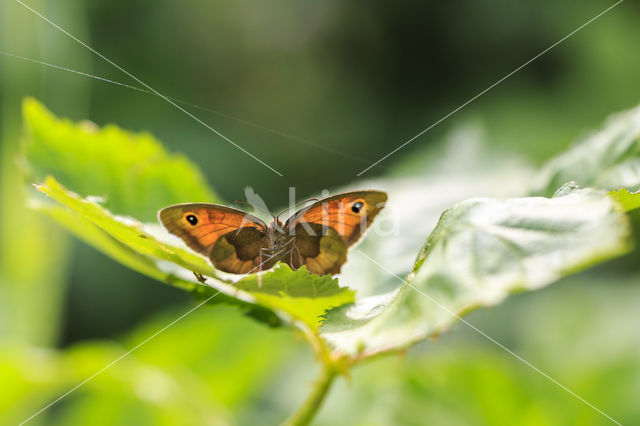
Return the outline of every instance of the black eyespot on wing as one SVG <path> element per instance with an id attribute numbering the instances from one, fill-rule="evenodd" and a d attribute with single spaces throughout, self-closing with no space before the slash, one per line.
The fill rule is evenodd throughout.
<path id="1" fill-rule="evenodd" d="M 192 214 L 188 214 L 186 217 L 187 222 L 193 226 L 195 226 L 198 222 L 198 218 L 194 215 Z"/>
<path id="2" fill-rule="evenodd" d="M 362 202 L 358 201 L 352 205 L 351 210 L 355 213 L 359 213 L 363 207 L 364 206 Z"/>

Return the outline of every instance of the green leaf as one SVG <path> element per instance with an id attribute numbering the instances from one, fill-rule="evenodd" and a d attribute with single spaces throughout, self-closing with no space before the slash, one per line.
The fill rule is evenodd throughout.
<path id="1" fill-rule="evenodd" d="M 186 269 L 204 274 L 213 275 L 212 269 L 202 257 L 185 249 L 170 246 L 157 240 L 145 231 L 143 224 L 132 219 L 114 216 L 94 201 L 84 199 L 66 189 L 53 178 L 49 176 L 42 185 L 37 185 L 37 189 L 80 215 L 84 221 L 85 220 L 107 232 L 112 237 L 138 253 L 158 259 L 174 263 Z"/>
<path id="2" fill-rule="evenodd" d="M 603 129 L 593 134 L 564 153 L 550 160 L 542 169 L 534 184 L 534 193 L 544 195 L 551 195 L 558 187 L 566 182 L 573 181 L 583 187 L 593 187 L 606 190 L 615 190 L 619 188 L 626 188 L 633 191 L 640 190 L 640 106 L 631 110 L 621 113 L 610 118 Z"/>
<path id="3" fill-rule="evenodd" d="M 339 286 L 338 280 L 328 275 L 322 276 L 315 275 L 308 272 L 304 266 L 298 270 L 294 271 L 285 264 L 279 264 L 271 271 L 259 277 L 255 275 L 249 276 L 236 283 L 236 287 L 251 294 L 257 302 L 273 309 L 282 310 L 296 320 L 302 321 L 313 330 L 317 330 L 322 315 L 329 309 L 353 302 L 355 298 L 355 292 L 348 288 Z"/>
<path id="4" fill-rule="evenodd" d="M 162 281 L 165 281 L 165 274 L 158 270 L 154 261 L 149 257 L 137 252 L 127 245 L 120 242 L 85 219 L 79 214 L 60 205 L 33 200 L 30 207 L 35 210 L 48 216 L 65 228 L 72 234 L 92 247 L 100 248 L 101 251 L 126 266 L 141 273 Z"/>
<path id="5" fill-rule="evenodd" d="M 625 212 L 628 212 L 640 208 L 640 193 L 636 192 L 632 193 L 627 190 L 623 188 L 616 191 L 612 191 L 608 194 L 620 204 L 623 208 Z"/>
<path id="6" fill-rule="evenodd" d="M 338 351 L 362 358 L 385 352 L 399 350 L 427 337 L 439 334 L 452 326 L 461 314 L 480 306 L 494 306 L 513 292 L 541 288 L 569 274 L 594 264 L 627 252 L 630 248 L 628 220 L 614 201 L 604 193 L 587 189 L 565 190 L 561 196 L 550 198 L 535 197 L 501 200 L 481 198 L 464 201 L 447 210 L 426 242 L 415 264 L 413 271 L 398 289 L 388 293 L 359 300 L 356 304 L 332 310 L 321 328 L 321 335 Z M 378 263 L 384 263 L 384 259 L 372 259 Z M 372 268 L 378 268 L 372 261 Z"/>
<path id="7" fill-rule="evenodd" d="M 73 123 L 69 120 L 57 118 L 35 99 L 27 98 L 23 104 L 23 114 L 25 122 L 24 153 L 27 168 L 33 182 L 42 182 L 47 175 L 52 175 L 62 184 L 82 196 L 98 196 L 104 198 L 104 206 L 114 213 L 132 216 L 142 221 L 155 221 L 157 210 L 168 205 L 183 202 L 215 202 L 219 199 L 207 184 L 201 172 L 182 155 L 170 154 L 148 133 L 133 133 L 111 125 L 100 128 L 91 122 Z"/>

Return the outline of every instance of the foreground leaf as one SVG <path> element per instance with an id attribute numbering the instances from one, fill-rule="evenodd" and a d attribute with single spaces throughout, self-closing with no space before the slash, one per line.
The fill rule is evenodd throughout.
<path id="1" fill-rule="evenodd" d="M 554 158 L 545 165 L 537 179 L 534 188 L 534 193 L 550 196 L 561 185 L 572 180 L 582 187 L 593 187 L 606 190 L 614 190 L 620 188 L 626 188 L 633 191 L 640 190 L 640 106 L 614 116 L 608 121 L 603 129 L 593 134 L 564 153 Z"/>
<path id="2" fill-rule="evenodd" d="M 338 351 L 362 358 L 389 351 L 397 351 L 429 336 L 436 335 L 450 328 L 457 321 L 457 316 L 477 307 L 497 305 L 512 292 L 541 288 L 567 275 L 596 263 L 622 254 L 630 250 L 628 220 L 615 202 L 603 192 L 579 188 L 554 198 L 531 197 L 504 200 L 472 199 L 458 204 L 446 211 L 420 253 L 411 274 L 398 289 L 390 293 L 360 300 L 354 305 L 341 307 L 328 313 L 326 322 L 321 329 L 321 335 Z M 383 259 L 372 259 L 380 264 Z M 372 262 L 371 268 L 379 268 Z"/>

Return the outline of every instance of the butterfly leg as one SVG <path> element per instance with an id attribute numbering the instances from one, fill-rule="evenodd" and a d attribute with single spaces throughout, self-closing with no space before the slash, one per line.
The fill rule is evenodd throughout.
<path id="1" fill-rule="evenodd" d="M 290 265 L 293 270 L 298 270 L 304 263 L 303 258 L 301 254 L 299 249 L 296 244 L 296 238 L 294 237 L 290 240 L 291 242 L 291 247 L 289 251 L 290 259 L 289 265 Z M 296 257 L 297 262 L 294 262 L 294 256 L 297 252 L 297 259 Z"/>
<path id="2" fill-rule="evenodd" d="M 297 249 L 297 247 L 295 243 L 295 236 L 291 238 L 291 245 L 292 245 L 289 252 L 290 256 L 290 260 L 289 264 L 293 270 L 297 270 L 298 268 L 294 266 L 294 249 Z M 299 250 L 298 253 L 299 255 Z"/>
<path id="3" fill-rule="evenodd" d="M 261 288 L 262 286 L 262 276 L 261 274 L 263 262 L 263 252 L 265 248 L 264 247 L 259 249 L 259 254 L 258 275 L 257 279 L 258 285 L 258 287 Z"/>
<path id="4" fill-rule="evenodd" d="M 289 251 L 290 260 L 289 263 L 291 265 L 293 265 L 293 248 L 294 244 L 291 249 Z M 293 238 L 292 239 L 293 241 Z"/>
<path id="5" fill-rule="evenodd" d="M 193 271 L 193 273 L 196 278 L 200 283 L 205 284 L 206 284 L 206 278 L 201 274 L 195 271 Z"/>
<path id="6" fill-rule="evenodd" d="M 298 247 L 296 246 L 294 247 L 297 252 L 298 256 L 298 259 L 300 263 L 300 265 L 301 267 L 303 263 L 303 259 Z M 298 267 L 297 269 L 299 269 Z"/>
<path id="7" fill-rule="evenodd" d="M 292 248 L 292 253 L 295 248 L 295 250 L 297 254 L 297 261 L 298 259 L 297 267 L 295 267 L 295 270 L 298 270 L 304 264 L 304 260 L 297 245 L 294 245 Z"/>
<path id="8" fill-rule="evenodd" d="M 263 287 L 262 286 L 262 277 L 261 273 L 263 269 L 263 264 L 270 261 L 279 254 L 282 250 L 275 253 L 268 253 L 272 249 L 262 247 L 259 251 L 259 262 L 258 266 L 253 269 L 258 269 L 257 274 L 258 272 L 258 280 L 257 278 L 259 288 Z M 263 261 L 263 254 L 266 259 Z M 267 252 L 265 255 L 265 250 Z"/>

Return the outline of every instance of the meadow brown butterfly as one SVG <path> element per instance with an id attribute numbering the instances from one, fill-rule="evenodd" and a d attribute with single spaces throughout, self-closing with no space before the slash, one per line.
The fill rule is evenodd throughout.
<path id="1" fill-rule="evenodd" d="M 192 249 L 209 258 L 215 269 L 236 274 L 246 274 L 269 269 L 279 261 L 287 264 L 294 270 L 305 264 L 310 272 L 320 275 L 339 273 L 346 260 L 348 247 L 357 242 L 385 204 L 388 195 L 380 191 L 355 191 L 340 194 L 319 200 L 298 211 L 283 224 L 276 215 L 270 225 L 252 215 L 236 209 L 220 205 L 198 203 L 176 204 L 158 211 L 159 222 L 171 233 L 178 236 Z"/>

